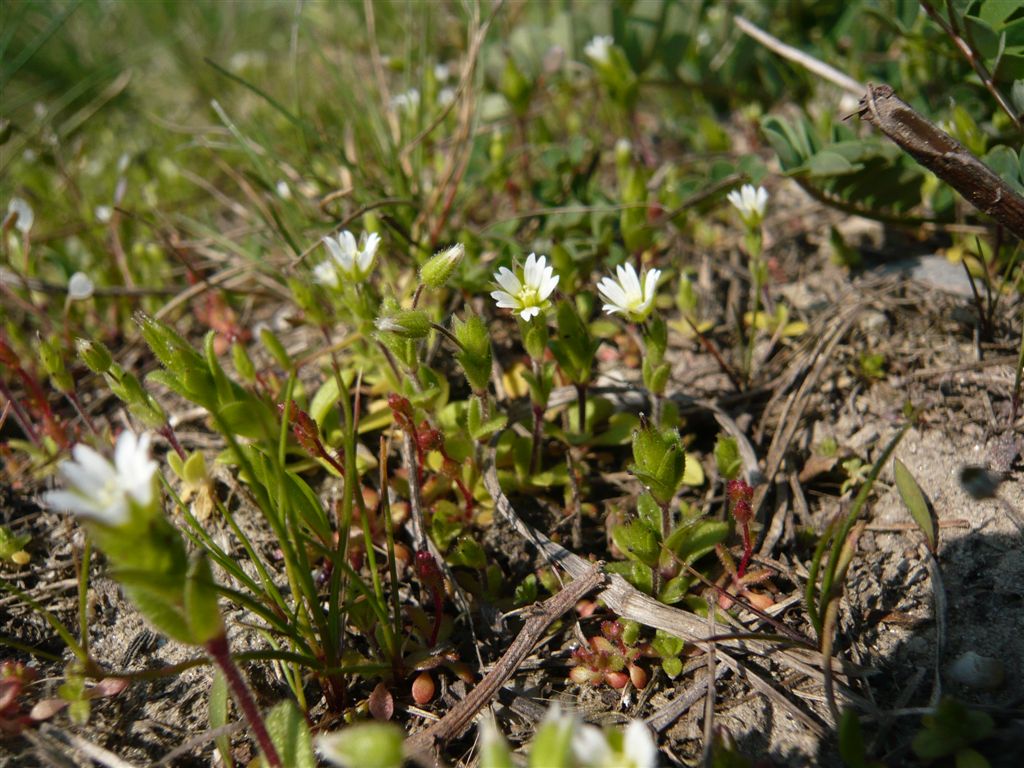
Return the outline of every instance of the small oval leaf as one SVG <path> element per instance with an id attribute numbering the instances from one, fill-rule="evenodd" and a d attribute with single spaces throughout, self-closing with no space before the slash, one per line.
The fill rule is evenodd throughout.
<path id="1" fill-rule="evenodd" d="M 927 501 L 920 487 L 909 470 L 899 459 L 894 459 L 894 475 L 899 494 L 915 522 L 925 536 L 929 548 L 934 552 L 937 548 L 937 540 L 936 529 L 933 522 Z"/>

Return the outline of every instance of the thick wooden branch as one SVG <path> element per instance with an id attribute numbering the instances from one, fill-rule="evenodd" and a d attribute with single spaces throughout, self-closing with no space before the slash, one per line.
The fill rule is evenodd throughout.
<path id="1" fill-rule="evenodd" d="M 890 85 L 869 85 L 867 93 L 861 98 L 859 116 L 876 127 L 917 161 L 955 189 L 978 210 L 990 216 L 1020 238 L 1024 240 L 1024 199 L 1000 177 L 957 141 L 921 115 L 896 95 Z"/>

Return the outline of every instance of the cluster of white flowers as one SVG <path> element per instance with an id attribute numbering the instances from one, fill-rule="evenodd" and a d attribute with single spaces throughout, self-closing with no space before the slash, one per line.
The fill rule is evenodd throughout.
<path id="1" fill-rule="evenodd" d="M 420 91 L 415 88 L 411 88 L 407 91 L 396 95 L 391 98 L 390 103 L 392 108 L 400 111 L 413 112 L 418 108 L 420 101 Z"/>
<path id="2" fill-rule="evenodd" d="M 377 233 L 363 234 L 357 243 L 355 236 L 346 229 L 336 237 L 324 237 L 323 242 L 329 251 L 330 257 L 314 267 L 314 276 L 317 281 L 332 288 L 339 288 L 342 278 L 353 281 L 363 281 L 368 277 L 372 270 L 381 239 Z"/>
<path id="3" fill-rule="evenodd" d="M 530 253 L 520 274 L 503 267 L 493 275 L 501 289 L 490 293 L 499 308 L 510 309 L 527 322 L 551 306 L 550 297 L 560 279 L 552 267 L 547 265 L 546 257 Z M 653 308 L 657 284 L 661 274 L 661 270 L 653 269 L 639 275 L 631 263 L 616 269 L 616 277 L 604 277 L 597 286 L 599 292 L 606 302 L 602 307 L 607 314 L 620 313 L 633 322 L 642 322 L 649 316 Z"/>
<path id="4" fill-rule="evenodd" d="M 62 461 L 57 470 L 67 485 L 65 489 L 47 492 L 43 498 L 48 507 L 63 510 L 112 526 L 121 525 L 129 521 L 132 501 L 142 506 L 149 505 L 153 497 L 153 478 L 158 466 L 149 456 L 150 434 L 137 435 L 130 431 L 123 431 L 118 438 L 112 462 L 92 448 L 82 443 L 77 444 L 72 451 L 73 460 Z"/>

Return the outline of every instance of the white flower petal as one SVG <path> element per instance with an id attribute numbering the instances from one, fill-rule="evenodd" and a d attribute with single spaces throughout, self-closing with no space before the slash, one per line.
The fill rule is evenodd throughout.
<path id="1" fill-rule="evenodd" d="M 632 299 L 640 299 L 642 292 L 641 285 L 636 271 L 631 263 L 627 263 L 619 274 L 620 281 L 626 294 Z"/>
<path id="2" fill-rule="evenodd" d="M 68 297 L 73 300 L 85 300 L 89 298 L 93 295 L 95 287 L 93 281 L 83 272 L 79 272 L 74 273 L 69 280 L 68 285 Z"/>
<path id="3" fill-rule="evenodd" d="M 601 729 L 588 723 L 577 728 L 572 737 L 571 749 L 576 761 L 581 765 L 588 766 L 610 766 L 614 764 L 614 755 L 606 737 Z"/>
<path id="4" fill-rule="evenodd" d="M 17 230 L 23 234 L 27 234 L 32 228 L 34 221 L 34 213 L 29 203 L 23 199 L 18 197 L 13 197 L 9 202 L 7 210 L 8 217 L 12 214 L 16 214 L 17 218 L 14 225 Z"/>
<path id="5" fill-rule="evenodd" d="M 366 237 L 366 241 L 362 249 L 364 252 L 369 254 L 371 258 L 375 256 L 381 242 L 381 238 L 379 234 L 375 232 L 372 232 Z"/>
<path id="6" fill-rule="evenodd" d="M 633 768 L 655 768 L 657 764 L 658 750 L 649 730 L 643 722 L 638 720 L 632 720 L 627 727 L 624 734 L 623 743 L 624 756 L 630 761 L 629 765 Z"/>
<path id="7" fill-rule="evenodd" d="M 44 496 L 47 504 L 112 525 L 119 525 L 128 521 L 131 513 L 129 497 L 144 505 L 151 503 L 153 496 L 153 477 L 157 470 L 157 464 L 149 458 L 150 435 L 137 436 L 132 431 L 125 431 L 119 436 L 112 463 L 89 446 L 79 443 L 72 450 L 72 459 L 61 462 L 58 469 L 69 488 L 50 492 Z"/>
<path id="8" fill-rule="evenodd" d="M 560 276 L 554 275 L 554 271 L 553 267 L 548 267 L 544 270 L 544 274 L 539 287 L 540 299 L 547 299 L 556 288 L 560 280 Z"/>
<path id="9" fill-rule="evenodd" d="M 599 283 L 597 287 L 599 292 L 608 302 L 621 308 L 625 307 L 628 301 L 627 297 L 621 285 L 609 277 L 605 277 Z"/>
<path id="10" fill-rule="evenodd" d="M 496 300 L 496 305 L 500 308 L 516 309 L 519 305 L 519 301 L 512 295 L 504 291 L 494 291 L 489 295 Z"/>
<path id="11" fill-rule="evenodd" d="M 323 238 L 323 243 L 327 248 L 331 256 L 336 262 L 341 263 L 345 260 L 345 255 L 338 240 L 329 236 Z"/>
<path id="12" fill-rule="evenodd" d="M 546 261 L 545 257 L 538 258 L 533 252 L 528 257 L 524 266 L 523 275 L 523 283 L 525 287 L 535 289 L 539 286 L 542 274 Z"/>
<path id="13" fill-rule="evenodd" d="M 83 497 L 72 491 L 60 490 L 53 490 L 43 494 L 42 499 L 45 506 L 55 510 L 65 511 L 81 515 L 94 516 L 96 511 L 94 505 Z"/>
<path id="14" fill-rule="evenodd" d="M 501 267 L 498 272 L 494 274 L 494 278 L 499 285 L 511 295 L 517 295 L 523 288 L 523 284 L 515 274 L 505 267 Z"/>
<path id="15" fill-rule="evenodd" d="M 334 288 L 338 287 L 339 283 L 337 269 L 333 260 L 328 260 L 316 265 L 313 270 L 315 280 L 320 283 L 328 286 Z"/>
<path id="16" fill-rule="evenodd" d="M 339 247 L 349 261 L 353 259 L 355 254 L 358 249 L 356 238 L 352 232 L 348 230 L 343 230 L 338 236 Z"/>
<path id="17" fill-rule="evenodd" d="M 536 306 L 527 306 L 522 309 L 520 313 L 521 316 L 524 321 L 529 321 L 533 317 L 540 315 L 540 308 Z"/>

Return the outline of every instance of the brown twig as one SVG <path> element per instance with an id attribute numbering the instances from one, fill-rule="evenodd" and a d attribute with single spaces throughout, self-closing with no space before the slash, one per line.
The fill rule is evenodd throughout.
<path id="1" fill-rule="evenodd" d="M 605 576 L 600 563 L 590 566 L 589 571 L 544 602 L 533 607 L 522 629 L 505 653 L 492 669 L 463 700 L 459 702 L 439 721 L 408 738 L 405 743 L 405 753 L 426 764 L 438 765 L 434 752 L 437 746 L 461 735 L 468 727 L 476 715 L 494 696 L 530 653 L 552 623 L 576 604 L 581 598 L 604 582 Z"/>
<path id="2" fill-rule="evenodd" d="M 920 164 L 933 172 L 964 196 L 976 209 L 992 217 L 1020 238 L 1024 240 L 1024 200 L 1001 178 L 952 137 L 933 124 L 896 95 L 890 85 L 870 85 L 861 100 L 858 115 L 876 127 Z"/>

